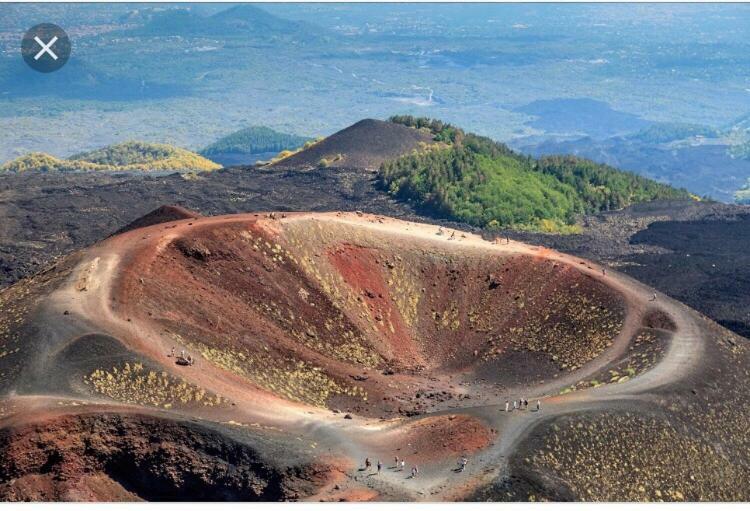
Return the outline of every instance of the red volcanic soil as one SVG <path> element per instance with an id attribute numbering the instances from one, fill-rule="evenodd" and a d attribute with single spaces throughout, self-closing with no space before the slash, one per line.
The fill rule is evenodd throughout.
<path id="1" fill-rule="evenodd" d="M 438 379 L 459 374 L 465 379 L 484 378 L 505 385 L 527 383 L 581 366 L 603 352 L 619 332 L 625 312 L 624 299 L 597 280 L 583 273 L 576 267 L 532 254 L 484 251 L 433 235 L 408 236 L 342 222 L 331 216 L 321 218 L 297 216 L 279 220 L 248 216 L 200 223 L 155 226 L 156 239 L 141 243 L 128 256 L 114 291 L 117 314 L 162 339 L 165 353 L 172 345 L 196 353 L 228 373 L 267 392 L 305 404 L 344 408 L 360 414 L 378 416 L 423 410 L 457 395 Z M 427 390 L 417 398 L 411 388 Z"/>
<path id="2" fill-rule="evenodd" d="M 496 435 L 484 422 L 472 416 L 459 414 L 460 415 L 440 415 L 417 420 L 412 422 L 400 429 L 393 435 L 385 435 L 383 439 L 399 457 L 407 459 L 411 464 L 418 463 L 431 463 L 454 459 L 459 456 L 472 454 L 485 448 L 492 442 Z"/>
<path id="3" fill-rule="evenodd" d="M 398 310 L 383 273 L 379 271 L 379 250 L 371 248 L 344 244 L 328 251 L 328 257 L 335 270 L 354 292 L 359 295 L 359 300 L 366 305 L 373 323 L 387 343 L 382 347 L 388 357 L 408 366 L 423 365 L 425 361 L 410 338 L 411 334 Z"/>
<path id="4" fill-rule="evenodd" d="M 33 280 L 0 293 L 0 303 L 25 321 L 0 322 L 0 346 L 0 383 L 18 395 L 0 403 L 0 450 L 7 461 L 0 470 L 0 498 L 54 500 L 252 500 L 410 498 L 420 494 L 422 481 L 447 489 L 440 478 L 453 476 L 449 466 L 465 454 L 477 462 L 460 475 L 466 485 L 474 468 L 507 441 L 503 414 L 495 418 L 508 396 L 554 395 L 615 363 L 631 369 L 627 347 L 643 324 L 667 336 L 679 326 L 661 305 L 647 304 L 621 282 L 592 269 L 588 263 L 522 244 L 494 244 L 466 234 L 449 235 L 437 227 L 360 214 L 289 213 L 184 219 L 152 224 L 112 237 Z M 363 480 L 355 465 L 367 456 L 387 460 L 397 455 L 421 466 L 418 482 L 393 469 Z M 543 414 L 506 414 L 519 428 Z M 559 395 L 545 403 L 545 412 L 569 398 Z M 170 354 L 190 354 L 193 366 Z M 653 363 L 670 358 L 653 355 Z"/>
<path id="5" fill-rule="evenodd" d="M 105 413 L 81 415 L 63 415 L 0 431 L 0 451 L 4 452 L 0 473 L 0 500 L 80 500 L 99 501 L 164 500 L 284 500 L 314 494 L 331 481 L 335 475 L 328 467 L 333 463 L 300 466 L 277 464 L 266 458 L 276 447 L 266 441 L 262 446 L 267 452 L 261 454 L 258 449 L 262 445 L 251 446 L 209 428 L 185 421 L 177 421 L 139 415 Z"/>

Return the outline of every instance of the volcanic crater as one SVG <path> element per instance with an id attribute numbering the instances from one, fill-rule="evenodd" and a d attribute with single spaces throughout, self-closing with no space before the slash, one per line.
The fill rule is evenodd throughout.
<path id="1" fill-rule="evenodd" d="M 43 498 L 50 495 L 97 499 L 87 478 L 112 480 L 109 497 L 191 499 L 189 476 L 159 450 L 161 421 L 174 421 L 170 442 L 180 442 L 179 435 L 227 437 L 227 443 L 253 447 L 230 460 L 200 442 L 184 443 L 188 458 L 207 467 L 197 498 L 276 499 L 422 498 L 426 486 L 434 497 L 461 498 L 472 485 L 453 485 L 451 467 L 457 456 L 476 456 L 481 460 L 472 476 L 473 486 L 505 469 L 504 458 L 542 416 L 599 407 L 681 378 L 701 355 L 700 329 L 683 306 L 654 297 L 651 289 L 587 261 L 505 239 L 488 241 L 467 233 L 374 215 L 334 213 L 265 213 L 211 217 L 183 214 L 156 226 L 144 221 L 2 292 L 0 304 L 11 319 L 0 324 L 0 383 L 6 395 L 0 410 L 1 447 L 10 454 L 23 451 L 13 446 L 37 436 L 35 465 L 18 458 L 0 478 L 0 491 L 14 498 Z M 120 442 L 137 464 L 160 468 L 172 482 L 161 490 L 111 471 L 109 462 L 90 465 L 86 446 L 101 434 L 96 425 L 111 429 L 117 423 L 123 432 L 150 430 L 141 441 Z M 389 460 L 398 455 L 426 471 L 417 482 L 393 466 L 376 481 L 355 468 L 367 456 Z M 31 481 L 39 471 L 55 474 L 66 486 L 44 479 L 45 490 L 10 488 L 9 480 Z M 274 491 L 244 488 L 237 473 L 274 483 Z M 521 413 L 505 414 L 504 406 L 525 397 L 533 404 Z M 72 416 L 81 417 L 86 430 L 65 430 Z M 535 400 L 543 400 L 544 413 L 534 413 Z M 677 334 L 689 344 L 675 349 Z"/>
<path id="2" fill-rule="evenodd" d="M 589 364 L 608 349 L 622 330 L 628 306 L 620 293 L 573 265 L 546 257 L 544 251 L 487 249 L 459 234 L 415 224 L 398 224 L 377 216 L 360 221 L 337 215 L 290 215 L 283 218 L 243 217 L 160 226 L 161 237 L 134 247 L 111 293 L 116 314 L 161 340 L 163 353 L 176 346 L 258 389 L 293 402 L 375 416 L 441 409 L 458 399 L 473 398 L 466 386 L 486 385 L 506 389 L 521 385 L 535 385 Z"/>

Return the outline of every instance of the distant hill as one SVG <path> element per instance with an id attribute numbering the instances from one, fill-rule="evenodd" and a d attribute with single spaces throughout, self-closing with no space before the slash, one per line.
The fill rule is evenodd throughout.
<path id="1" fill-rule="evenodd" d="M 59 158 L 43 153 L 31 153 L 6 163 L 0 167 L 0 172 L 51 171 L 204 171 L 219 169 L 219 165 L 199 155 L 183 149 L 164 144 L 131 141 L 112 145 L 92 151 L 78 154 L 66 159 Z"/>
<path id="2" fill-rule="evenodd" d="M 703 125 L 683 123 L 655 123 L 635 133 L 626 137 L 631 140 L 635 140 L 646 143 L 657 144 L 667 143 L 697 137 L 701 137 L 712 138 L 720 135 L 720 130 Z"/>
<path id="3" fill-rule="evenodd" d="M 270 167 L 300 169 L 320 167 L 341 168 L 359 168 L 377 170 L 383 162 L 406 154 L 427 144 L 433 143 L 432 137 L 429 133 L 420 131 L 395 123 L 371 119 L 365 119 L 299 151 L 272 163 Z"/>
<path id="4" fill-rule="evenodd" d="M 421 207 L 452 219 L 484 227 L 563 232 L 576 232 L 575 221 L 578 215 L 622 208 L 631 204 L 658 199 L 690 197 L 688 193 L 634 174 L 573 156 L 555 156 L 536 159 L 516 153 L 505 145 L 435 120 L 402 116 L 390 120 L 421 131 L 429 130 L 436 144 L 426 146 L 425 150 L 408 154 L 382 164 L 377 177 L 381 186 L 394 196 L 410 201 Z"/>
<path id="5" fill-rule="evenodd" d="M 67 160 L 57 158 L 48 154 L 40 152 L 33 152 L 10 161 L 0 166 L 0 173 L 5 172 L 11 172 L 20 173 L 30 171 L 38 171 L 42 172 L 61 171 L 90 170 L 98 170 L 97 165 L 84 162 L 75 163 Z"/>
<path id="6" fill-rule="evenodd" d="M 515 110 L 537 118 L 527 123 L 532 127 L 543 131 L 550 135 L 586 135 L 596 138 L 603 138 L 638 131 L 648 127 L 652 123 L 636 115 L 612 109 L 606 102 L 599 101 L 588 98 L 562 98 L 547 100 L 536 100 Z"/>
<path id="7" fill-rule="evenodd" d="M 288 20 L 275 16 L 260 8 L 245 3 L 222 11 L 210 16 L 205 16 L 190 8 L 176 7 L 163 10 L 153 10 L 141 15 L 144 24 L 130 32 L 137 35 L 158 36 L 179 35 L 185 37 L 208 36 L 219 36 L 224 37 L 237 35 L 258 40 L 278 39 L 303 40 L 331 35 L 323 29 L 307 23 Z"/>
<path id="8" fill-rule="evenodd" d="M 277 153 L 284 150 L 294 150 L 302 146 L 309 138 L 291 134 L 282 133 L 264 126 L 254 126 L 239 130 L 221 138 L 200 151 L 201 155 L 209 158 L 219 155 L 233 154 L 242 155 L 248 155 L 266 153 Z"/>
<path id="9" fill-rule="evenodd" d="M 149 13 L 143 26 L 133 30 L 140 35 L 151 35 L 155 36 L 164 35 L 176 35 L 195 36 L 213 34 L 221 30 L 221 24 L 213 22 L 210 17 L 202 16 L 189 9 L 183 8 L 171 8 L 169 9 L 156 11 Z"/>
<path id="10" fill-rule="evenodd" d="M 258 7 L 248 4 L 240 4 L 215 14 L 210 18 L 227 26 L 247 33 L 262 34 L 276 33 L 281 34 L 304 34 L 312 36 L 329 35 L 325 30 L 309 23 L 288 20 L 274 15 Z"/>

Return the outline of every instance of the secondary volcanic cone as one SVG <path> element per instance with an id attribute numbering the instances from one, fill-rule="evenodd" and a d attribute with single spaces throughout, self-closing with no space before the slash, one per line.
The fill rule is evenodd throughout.
<path id="1" fill-rule="evenodd" d="M 1 448 L 15 460 L 0 476 L 0 492 L 8 498 L 68 499 L 275 499 L 372 497 L 413 499 L 424 496 L 458 498 L 506 468 L 503 459 L 540 417 L 593 408 L 678 381 L 692 370 L 703 350 L 700 328 L 685 308 L 667 301 L 651 302 L 652 290 L 589 263 L 547 250 L 512 242 L 487 242 L 476 236 L 432 226 L 355 213 L 275 213 L 176 220 L 126 231 L 59 263 L 55 268 L 2 292 L 2 390 L 7 394 L 0 410 Z M 389 463 L 396 455 L 420 466 L 420 478 L 408 479 L 397 467 L 367 479 L 356 467 L 367 456 Z M 164 441 L 159 431 L 168 431 L 169 441 L 186 449 L 185 460 L 165 458 L 153 445 Z M 113 469 L 115 457 L 153 474 L 153 484 Z M 92 464 L 85 446 L 99 435 L 111 435 L 115 449 L 102 449 Z M 458 455 L 478 457 L 458 479 L 452 469 Z M 525 397 L 532 403 L 521 412 L 505 414 L 504 403 Z M 690 347 L 674 348 L 681 336 L 690 336 Z M 544 412 L 533 413 L 536 398 L 544 398 Z M 36 478 L 44 469 L 58 477 L 53 480 Z M 96 491 L 96 482 L 105 480 L 107 490 Z M 24 452 L 40 462 L 21 461 Z M 212 468 L 196 476 L 198 465 Z M 22 489 L 8 482 L 22 478 Z"/>

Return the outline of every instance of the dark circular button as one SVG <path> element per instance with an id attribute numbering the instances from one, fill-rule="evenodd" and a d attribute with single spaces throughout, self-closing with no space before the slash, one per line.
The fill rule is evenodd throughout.
<path id="1" fill-rule="evenodd" d="M 71 42 L 64 30 L 55 24 L 43 23 L 34 26 L 27 31 L 22 40 L 21 50 L 24 61 L 34 70 L 44 73 L 50 73 L 60 69 L 67 63 L 71 52 Z"/>

